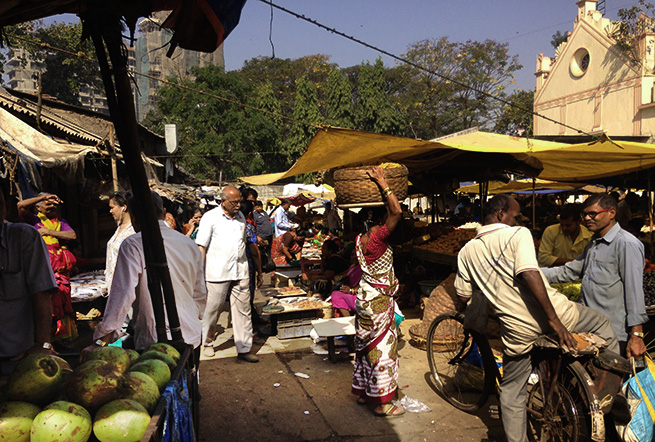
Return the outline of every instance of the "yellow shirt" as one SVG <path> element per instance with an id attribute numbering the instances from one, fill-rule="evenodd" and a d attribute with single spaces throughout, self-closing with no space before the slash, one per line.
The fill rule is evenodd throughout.
<path id="1" fill-rule="evenodd" d="M 584 226 L 580 225 L 580 231 L 576 239 L 573 242 L 570 237 L 562 232 L 561 226 L 559 223 L 546 228 L 542 236 L 538 254 L 538 261 L 540 266 L 545 267 L 549 267 L 559 258 L 575 259 L 582 253 L 589 242 L 593 234 Z"/>

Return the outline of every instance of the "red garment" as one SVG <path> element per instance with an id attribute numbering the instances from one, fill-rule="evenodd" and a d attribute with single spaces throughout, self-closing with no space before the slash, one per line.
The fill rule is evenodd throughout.
<path id="1" fill-rule="evenodd" d="M 368 236 L 369 238 L 364 255 L 366 262 L 370 264 L 381 257 L 386 251 L 389 246 L 387 239 L 391 234 L 386 225 L 383 226 Z"/>

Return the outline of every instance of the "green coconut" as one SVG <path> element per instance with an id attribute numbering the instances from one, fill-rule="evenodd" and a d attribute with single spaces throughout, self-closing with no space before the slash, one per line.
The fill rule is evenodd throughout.
<path id="1" fill-rule="evenodd" d="M 32 424 L 30 435 L 31 435 L 31 442 L 85 442 L 90 438 L 92 431 L 92 421 L 91 416 L 85 408 L 77 404 L 65 401 L 58 401 L 49 405 L 37 415 Z"/>
<path id="2" fill-rule="evenodd" d="M 93 431 L 97 439 L 101 442 L 112 442 L 123 441 L 128 442 L 141 440 L 150 422 L 150 416 L 144 407 L 136 401 L 128 399 L 119 399 L 108 403 L 98 410 L 95 416 L 93 427 Z"/>
<path id="3" fill-rule="evenodd" d="M 18 401 L 8 402 L 0 403 L 0 441 L 7 442 L 26 442 L 30 441 L 30 430 L 34 418 L 38 415 L 41 410 L 38 406 L 27 402 Z"/>
<path id="4" fill-rule="evenodd" d="M 177 364 L 173 357 L 165 353 L 153 350 L 149 350 L 140 355 L 138 362 L 141 362 L 145 360 L 154 359 L 160 360 L 166 363 L 172 373 L 177 366 Z"/>
<path id="5" fill-rule="evenodd" d="M 38 405 L 42 405 L 51 401 L 57 393 L 59 388 L 64 381 L 63 372 L 58 363 L 52 356 L 43 354 L 33 354 L 21 360 L 14 369 L 9 377 L 6 388 L 6 395 L 9 400 L 26 401 Z"/>
<path id="6" fill-rule="evenodd" d="M 159 388 L 157 384 L 151 377 L 144 373 L 135 371 L 124 374 L 119 383 L 119 398 L 124 399 L 129 399 L 137 401 L 147 409 L 149 413 L 153 412 L 158 400 L 160 396 Z"/>
<path id="7" fill-rule="evenodd" d="M 141 372 L 151 377 L 156 383 L 160 391 L 162 391 L 170 380 L 171 374 L 169 367 L 165 362 L 155 359 L 147 359 L 139 362 L 130 368 L 130 372 Z"/>
<path id="8" fill-rule="evenodd" d="M 149 347 L 148 351 L 156 351 L 167 354 L 173 358 L 175 362 L 179 362 L 181 356 L 179 351 L 169 344 L 163 343 L 157 343 Z"/>
<path id="9" fill-rule="evenodd" d="M 99 347 L 90 352 L 87 356 L 87 360 L 100 360 L 105 361 L 116 366 L 122 374 L 130 368 L 130 358 L 127 352 L 122 347 L 108 346 L 106 347 Z"/>
<path id="10" fill-rule="evenodd" d="M 84 363 L 75 369 L 66 384 L 66 393 L 69 399 L 73 402 L 82 405 L 90 411 L 94 411 L 106 403 L 115 399 L 118 397 L 118 385 L 121 373 L 117 367 L 103 360 L 92 360 Z"/>
<path id="11" fill-rule="evenodd" d="M 130 365 L 132 365 L 136 363 L 137 362 L 140 355 L 136 350 L 132 349 L 126 349 L 126 351 L 130 359 Z"/>

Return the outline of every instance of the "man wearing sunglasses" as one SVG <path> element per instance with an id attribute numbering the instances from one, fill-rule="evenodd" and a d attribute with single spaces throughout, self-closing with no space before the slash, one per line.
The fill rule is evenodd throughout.
<path id="1" fill-rule="evenodd" d="M 622 354 L 628 358 L 641 356 L 647 351 L 644 343 L 642 325 L 648 321 L 645 306 L 643 287 L 644 247 L 638 239 L 620 227 L 616 219 L 617 201 L 609 194 L 597 194 L 591 196 L 584 202 L 582 212 L 583 223 L 594 235 L 582 254 L 574 260 L 559 267 L 541 269 L 550 283 L 560 283 L 582 279 L 581 294 L 581 301 L 584 305 L 600 311 L 609 317 L 620 344 Z"/>

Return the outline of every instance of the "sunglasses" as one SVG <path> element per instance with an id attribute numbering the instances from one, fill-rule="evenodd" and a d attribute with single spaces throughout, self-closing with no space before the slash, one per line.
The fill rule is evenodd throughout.
<path id="1" fill-rule="evenodd" d="M 598 214 L 606 212 L 610 210 L 611 210 L 611 208 L 607 208 L 596 212 L 594 211 L 583 211 L 582 213 L 582 217 L 583 219 L 587 217 L 588 215 L 591 219 L 595 219 L 596 218 Z"/>

